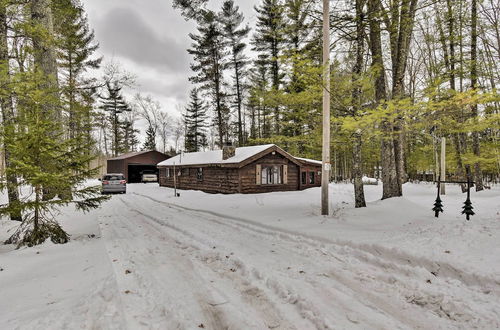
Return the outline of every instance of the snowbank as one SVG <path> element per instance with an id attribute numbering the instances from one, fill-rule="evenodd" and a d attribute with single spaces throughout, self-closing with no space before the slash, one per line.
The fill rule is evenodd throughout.
<path id="1" fill-rule="evenodd" d="M 352 185 L 330 185 L 332 216 L 320 216 L 320 189 L 250 195 L 217 195 L 194 191 L 180 191 L 181 197 L 174 197 L 173 190 L 150 184 L 129 185 L 127 195 L 116 195 L 100 209 L 85 215 L 66 207 L 59 218 L 73 238 L 67 245 L 45 244 L 36 248 L 15 250 L 10 246 L 0 246 L 0 329 L 22 329 L 45 328 L 117 329 L 214 328 L 246 329 L 433 328 L 500 328 L 500 188 L 496 187 L 471 196 L 476 215 L 468 222 L 460 212 L 465 197 L 456 186 L 449 186 L 443 200 L 445 212 L 436 220 L 431 210 L 435 197 L 435 186 L 424 184 L 405 184 L 403 197 L 380 201 L 382 186 L 365 186 L 368 208 L 354 209 Z M 11 221 L 0 220 L 0 239 L 5 239 L 14 225 Z"/>

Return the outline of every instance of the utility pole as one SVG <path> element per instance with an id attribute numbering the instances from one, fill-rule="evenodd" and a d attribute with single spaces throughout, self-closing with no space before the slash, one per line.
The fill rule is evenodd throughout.
<path id="1" fill-rule="evenodd" d="M 329 215 L 329 181 L 331 168 L 330 155 L 330 62 L 329 58 L 330 54 L 329 48 L 330 44 L 329 8 L 329 0 L 323 0 L 323 87 L 323 135 L 322 158 L 322 175 L 321 198 L 321 211 L 322 215 Z"/>
<path id="2" fill-rule="evenodd" d="M 442 136 L 441 141 L 441 159 L 440 172 L 439 170 L 440 176 L 440 180 L 442 181 L 446 181 L 446 138 Z M 446 191 L 445 190 L 445 183 L 441 183 L 440 191 L 441 195 L 445 195 Z"/>
<path id="3" fill-rule="evenodd" d="M 176 172 L 175 161 L 173 164 L 173 170 L 174 174 L 173 172 L 174 177 L 173 175 L 174 189 L 174 197 L 177 197 L 177 187 L 176 178 L 177 174 Z"/>

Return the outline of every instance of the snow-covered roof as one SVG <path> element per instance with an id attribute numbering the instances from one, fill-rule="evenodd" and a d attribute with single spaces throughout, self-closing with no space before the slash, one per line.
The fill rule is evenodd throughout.
<path id="1" fill-rule="evenodd" d="M 273 144 L 267 144 L 264 145 L 241 147 L 236 148 L 235 152 L 235 156 L 229 158 L 225 160 L 222 159 L 222 150 L 207 151 L 203 152 L 182 153 L 159 163 L 158 166 L 185 165 L 217 164 L 228 164 L 239 163 L 257 154 L 276 145 Z"/>
<path id="2" fill-rule="evenodd" d="M 107 159 L 110 160 L 120 160 L 125 159 L 139 155 L 144 154 L 152 151 L 150 150 L 145 151 L 133 152 L 123 154 L 119 156 L 113 158 Z"/>
<path id="3" fill-rule="evenodd" d="M 235 149 L 235 156 L 229 158 L 225 160 L 222 159 L 222 150 L 217 150 L 201 152 L 186 153 L 182 153 L 159 163 L 157 166 L 171 166 L 175 164 L 176 166 L 189 165 L 227 164 L 235 164 L 240 163 L 270 148 L 275 147 L 279 150 L 288 155 L 290 158 L 319 165 L 322 165 L 321 161 L 311 159 L 295 157 L 290 155 L 274 144 L 267 144 L 265 145 L 250 146 L 244 147 L 239 147 Z"/>
<path id="4" fill-rule="evenodd" d="M 322 161 L 315 160 L 306 158 L 294 157 L 298 160 L 307 162 L 316 164 L 321 165 L 322 165 Z"/>

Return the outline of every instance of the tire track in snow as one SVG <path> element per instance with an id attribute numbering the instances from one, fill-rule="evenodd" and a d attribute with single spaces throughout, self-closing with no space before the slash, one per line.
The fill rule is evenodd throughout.
<path id="1" fill-rule="evenodd" d="M 331 309 L 331 302 L 335 300 L 337 305 L 342 305 L 350 322 L 355 323 L 359 321 L 352 321 L 352 316 L 356 314 L 357 308 L 349 305 L 356 305 L 362 310 L 364 306 L 371 310 L 377 310 L 384 320 L 379 323 L 379 327 L 381 327 L 392 319 L 398 319 L 401 323 L 398 328 L 403 324 L 411 325 L 411 327 L 417 326 L 418 322 L 410 317 L 397 314 L 399 307 L 388 303 L 382 306 L 376 306 L 381 302 L 380 297 L 371 302 L 373 298 L 371 295 L 365 296 L 363 300 L 352 301 L 351 297 L 359 294 L 359 292 L 352 292 L 352 288 L 346 287 L 337 288 L 333 291 L 327 287 L 333 283 L 322 283 L 322 285 L 318 285 L 317 280 L 307 280 L 311 285 L 308 296 L 325 296 L 328 301 L 324 302 L 323 310 Z M 263 281 L 268 288 L 274 291 L 274 293 L 289 303 L 295 304 L 304 317 L 308 317 L 318 328 L 337 328 L 321 314 L 314 305 L 320 303 L 317 301 L 313 304 L 293 290 L 280 284 L 280 280 L 273 279 L 272 276 L 265 276 L 266 272 L 255 269 L 251 269 L 250 273 L 254 273 L 256 278 Z M 142 211 L 141 214 L 162 225 L 178 231 L 190 239 L 194 239 L 204 243 L 204 245 L 208 245 L 213 244 L 203 239 L 198 238 L 191 232 L 181 229 L 165 220 L 156 218 Z M 287 254 L 300 254 L 300 249 L 293 248 L 286 251 Z M 344 303 L 338 299 L 341 294 L 344 298 Z M 337 315 L 337 317 L 345 318 L 345 315 Z M 376 321 L 371 320 L 371 325 L 376 324 Z M 303 258 L 310 258 L 310 255 L 304 255 Z M 249 273 L 245 269 L 244 272 Z M 208 220 L 204 217 L 203 220 Z"/>
<path id="2" fill-rule="evenodd" d="M 165 233 L 165 227 L 173 231 L 174 235 L 169 232 L 169 236 L 177 242 L 178 249 L 194 257 L 197 267 L 208 268 L 211 272 L 227 279 L 233 284 L 232 287 L 242 298 L 247 305 L 244 309 L 254 309 L 262 318 L 266 324 L 266 328 L 275 329 L 295 329 L 295 326 L 287 320 L 282 318 L 281 311 L 277 308 L 275 303 L 270 300 L 265 292 L 256 286 L 252 285 L 245 276 L 240 276 L 239 272 L 231 270 L 237 267 L 232 261 L 227 260 L 221 253 L 212 251 L 213 243 L 206 240 L 200 240 L 195 238 L 195 236 L 174 226 L 169 225 L 147 214 L 136 209 L 132 209 L 128 204 L 126 204 L 130 211 L 150 220 L 154 223 L 147 223 L 158 232 Z M 215 307 L 219 305 L 224 305 L 228 302 L 222 303 L 208 303 L 208 307 Z M 242 327 L 236 324 L 236 329 Z M 228 327 L 216 327 L 215 329 L 224 328 Z M 183 237 L 178 237 L 179 233 Z"/>
<path id="3" fill-rule="evenodd" d="M 196 302 L 200 305 L 198 316 L 200 320 L 196 325 L 203 323 L 205 328 L 212 329 L 261 329 L 265 327 L 258 319 L 267 319 L 271 328 L 278 328 L 276 320 L 272 320 L 269 316 L 274 307 L 261 295 L 261 303 L 255 303 L 251 300 L 255 293 L 259 296 L 258 291 L 252 290 L 251 286 L 244 286 L 246 292 L 238 292 L 238 296 L 247 297 L 248 304 L 243 304 L 233 299 L 224 298 L 225 294 L 213 286 L 207 278 L 219 276 L 212 269 L 205 267 L 201 261 L 192 259 L 186 249 L 167 232 L 159 230 L 143 217 L 129 219 L 131 210 L 129 201 L 123 202 L 125 198 L 121 196 L 115 200 L 124 203 L 125 208 L 120 205 L 118 213 L 109 218 L 109 232 L 105 234 L 116 238 L 110 244 L 114 246 L 110 253 L 117 255 L 121 264 L 117 268 L 118 277 L 122 279 L 121 284 L 122 292 L 126 289 L 131 290 L 124 300 L 129 303 L 129 311 L 137 317 L 130 322 L 138 327 L 157 328 L 193 328 L 193 322 L 189 323 L 191 315 L 180 315 L 179 311 L 173 315 L 166 315 L 169 311 L 161 310 L 162 306 L 176 306 L 175 301 L 168 300 L 170 286 L 164 287 L 164 281 L 172 280 L 187 283 L 186 294 L 194 294 Z M 250 311 L 252 307 L 256 310 L 263 313 L 262 317 L 255 318 Z M 167 259 L 173 259 L 168 262 L 168 267 L 176 271 L 167 271 L 162 264 Z M 282 322 L 282 329 L 294 329 L 293 325 Z M 128 267 L 133 270 L 129 275 L 123 276 L 123 270 Z M 130 306 L 140 306 L 139 302 L 146 306 L 134 311 Z M 136 245 L 134 238 L 138 241 L 145 241 L 144 245 Z M 185 305 L 188 314 L 191 307 Z M 155 327 L 154 324 L 160 324 L 164 327 Z"/>
<path id="4" fill-rule="evenodd" d="M 385 290 L 390 290 L 396 283 L 404 290 L 396 290 L 407 302 L 429 310 L 441 317 L 459 321 L 469 321 L 474 322 L 477 318 L 474 314 L 479 311 L 470 310 L 463 315 L 456 309 L 463 308 L 467 309 L 465 303 L 460 306 L 442 306 L 449 305 L 446 300 L 447 296 L 446 287 L 451 290 L 460 299 L 460 290 L 470 291 L 470 297 L 480 301 L 488 301 L 492 299 L 478 287 L 468 286 L 467 280 L 457 284 L 456 281 L 445 280 L 431 278 L 445 288 L 445 292 L 439 293 L 430 291 L 418 284 L 412 283 L 410 277 L 416 273 L 420 279 L 424 274 L 429 275 L 429 269 L 419 266 L 418 262 L 414 265 L 407 259 L 402 262 L 396 262 L 389 254 L 389 260 L 384 259 L 384 254 L 377 255 L 370 253 L 363 249 L 357 249 L 351 245 L 343 246 L 338 243 L 331 242 L 319 244 L 311 241 L 310 237 L 302 236 L 273 228 L 237 217 L 228 216 L 212 212 L 188 208 L 157 200 L 149 196 L 135 193 L 135 194 L 180 212 L 187 212 L 214 223 L 235 229 L 241 229 L 252 232 L 257 235 L 265 235 L 272 238 L 299 244 L 305 244 L 317 251 L 321 251 L 342 262 L 351 262 L 348 257 L 356 257 L 361 263 L 370 264 L 375 267 L 375 272 L 381 273 L 376 280 L 385 282 Z M 337 273 L 331 278 L 336 278 L 345 284 L 349 283 L 351 288 L 358 289 L 351 281 L 341 281 Z M 482 314 L 491 320 L 499 315 L 488 311 Z M 380 303 L 380 298 L 369 295 L 371 300 L 375 303 Z M 384 276 L 388 271 L 395 272 L 397 276 Z M 211 217 L 221 217 L 227 221 L 222 221 Z M 363 290 L 353 290 L 360 295 Z M 393 308 L 389 308 L 388 312 L 394 312 Z M 294 252 L 301 251 L 296 248 Z M 410 281 L 408 286 L 407 281 Z"/>
<path id="5" fill-rule="evenodd" d="M 211 211 L 186 207 L 156 199 L 150 196 L 134 192 L 131 194 L 146 198 L 152 201 L 172 208 L 225 219 L 231 221 L 231 225 L 237 226 L 255 232 L 303 244 L 307 244 L 316 249 L 324 248 L 324 246 L 337 250 L 347 249 L 350 255 L 354 255 L 362 261 L 371 263 L 377 266 L 383 266 L 392 270 L 403 269 L 407 267 L 413 268 L 418 267 L 424 268 L 430 274 L 436 274 L 463 282 L 467 286 L 484 288 L 484 291 L 489 291 L 496 294 L 500 297 L 500 279 L 489 277 L 459 269 L 449 263 L 436 261 L 412 255 L 399 251 L 374 244 L 358 244 L 348 241 L 335 241 L 311 235 L 301 234 L 293 231 L 266 225 L 252 220 Z M 211 218 L 205 219 L 224 225 L 229 225 L 229 223 Z"/>

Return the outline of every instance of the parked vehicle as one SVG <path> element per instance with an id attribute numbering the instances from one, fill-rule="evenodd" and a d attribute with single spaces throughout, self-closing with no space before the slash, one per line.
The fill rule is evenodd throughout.
<path id="1" fill-rule="evenodd" d="M 141 175 L 141 180 L 143 183 L 152 182 L 158 182 L 158 175 L 153 171 L 143 171 Z"/>
<path id="2" fill-rule="evenodd" d="M 102 179 L 102 191 L 101 189 L 102 194 L 113 193 L 121 193 L 125 194 L 126 192 L 126 181 L 124 175 L 120 173 L 111 173 L 109 174 L 105 174 Z"/>

